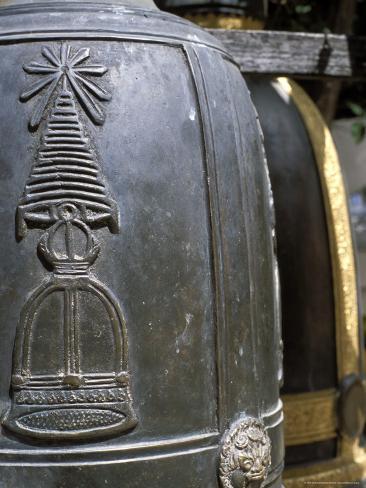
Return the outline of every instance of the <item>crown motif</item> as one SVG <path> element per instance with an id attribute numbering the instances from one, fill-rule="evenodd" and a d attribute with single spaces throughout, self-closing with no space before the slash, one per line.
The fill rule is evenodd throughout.
<path id="1" fill-rule="evenodd" d="M 65 274 L 72 273 L 85 272 L 95 260 L 97 258 L 100 248 L 89 227 L 83 222 L 82 213 L 76 206 L 70 203 L 64 203 L 56 207 L 58 219 L 56 223 L 41 237 L 38 248 L 41 253 L 45 258 L 54 268 L 56 272 Z"/>

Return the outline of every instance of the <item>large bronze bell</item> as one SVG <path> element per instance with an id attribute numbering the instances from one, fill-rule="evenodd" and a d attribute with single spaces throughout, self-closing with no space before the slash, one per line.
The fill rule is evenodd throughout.
<path id="1" fill-rule="evenodd" d="M 1 433 L 0 438 L 0 483 L 9 488 L 75 487 L 173 488 L 235 488 L 267 486 L 280 487 L 283 455 L 281 403 L 279 399 L 280 347 L 277 276 L 273 248 L 273 211 L 260 131 L 248 92 L 239 70 L 223 47 L 206 32 L 172 15 L 162 13 L 150 2 L 22 1 L 0 2 L 0 100 L 0 223 L 1 227 L 0 360 Z"/>

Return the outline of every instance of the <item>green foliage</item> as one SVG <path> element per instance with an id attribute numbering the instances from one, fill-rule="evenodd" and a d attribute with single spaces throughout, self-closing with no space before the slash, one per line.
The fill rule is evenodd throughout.
<path id="1" fill-rule="evenodd" d="M 358 144 L 364 139 L 366 131 L 366 111 L 360 104 L 350 101 L 349 100 L 346 104 L 348 108 L 355 117 L 359 119 L 352 123 L 351 130 L 352 136 L 355 142 Z"/>
<path id="2" fill-rule="evenodd" d="M 364 139 L 365 134 L 366 130 L 366 126 L 364 122 L 362 121 L 357 121 L 352 124 L 351 129 L 352 136 L 355 142 L 358 144 Z"/>
<path id="3" fill-rule="evenodd" d="M 301 31 L 310 32 L 324 32 L 329 26 L 331 7 L 328 2 L 319 2 L 319 0 L 270 0 L 269 7 L 269 14 L 266 29 L 277 30 Z"/>
<path id="4" fill-rule="evenodd" d="M 312 5 L 308 4 L 305 4 L 295 5 L 295 11 L 296 13 L 301 15 L 302 14 L 307 14 L 311 12 L 312 10 Z"/>
<path id="5" fill-rule="evenodd" d="M 361 105 L 350 101 L 346 103 L 348 107 L 354 115 L 359 117 L 365 115 L 365 111 Z"/>

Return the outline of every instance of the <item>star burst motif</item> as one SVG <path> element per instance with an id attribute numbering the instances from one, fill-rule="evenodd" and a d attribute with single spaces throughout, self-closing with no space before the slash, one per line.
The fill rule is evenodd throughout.
<path id="1" fill-rule="evenodd" d="M 30 127 L 36 129 L 39 125 L 51 97 L 58 86 L 62 82 L 64 90 L 70 88 L 78 100 L 85 112 L 96 125 L 102 125 L 105 120 L 105 115 L 97 100 L 102 101 L 107 101 L 111 99 L 111 95 L 88 77 L 84 75 L 96 77 L 101 77 L 108 71 L 105 66 L 97 64 L 85 64 L 85 62 L 90 56 L 90 49 L 83 48 L 73 51 L 69 45 L 62 44 L 60 48 L 60 53 L 58 54 L 48 47 L 42 47 L 41 53 L 48 63 L 44 64 L 37 62 L 33 62 L 23 66 L 24 71 L 32 75 L 40 75 L 41 79 L 31 84 L 20 96 L 20 101 L 25 102 L 40 94 L 41 95 L 36 105 L 30 121 Z"/>

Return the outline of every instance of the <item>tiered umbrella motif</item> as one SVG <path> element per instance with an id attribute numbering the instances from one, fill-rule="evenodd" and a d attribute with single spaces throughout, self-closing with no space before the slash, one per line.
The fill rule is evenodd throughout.
<path id="1" fill-rule="evenodd" d="M 38 221 L 43 224 L 47 217 L 52 222 L 52 214 L 44 215 L 44 211 L 50 210 L 55 202 L 72 201 L 92 210 L 88 223 L 91 225 L 104 219 L 112 232 L 118 232 L 118 210 L 112 199 L 108 196 L 97 157 L 84 133 L 73 97 L 78 99 L 80 105 L 95 124 L 104 124 L 105 116 L 96 99 L 103 101 L 109 100 L 111 95 L 84 75 L 102 76 L 107 70 L 103 65 L 86 65 L 82 64 L 90 55 L 89 49 L 82 48 L 73 53 L 69 45 L 61 45 L 59 57 L 48 47 L 42 47 L 42 54 L 50 63 L 46 65 L 36 62 L 23 66 L 27 73 L 42 75 L 41 79 L 32 84 L 20 97 L 22 101 L 27 101 L 39 94 L 30 123 L 32 129 L 38 127 L 55 91 L 59 90 L 51 115 L 49 116 L 37 157 L 18 208 L 18 231 L 21 238 L 28 231 L 24 220 L 31 219 L 33 224 Z"/>

